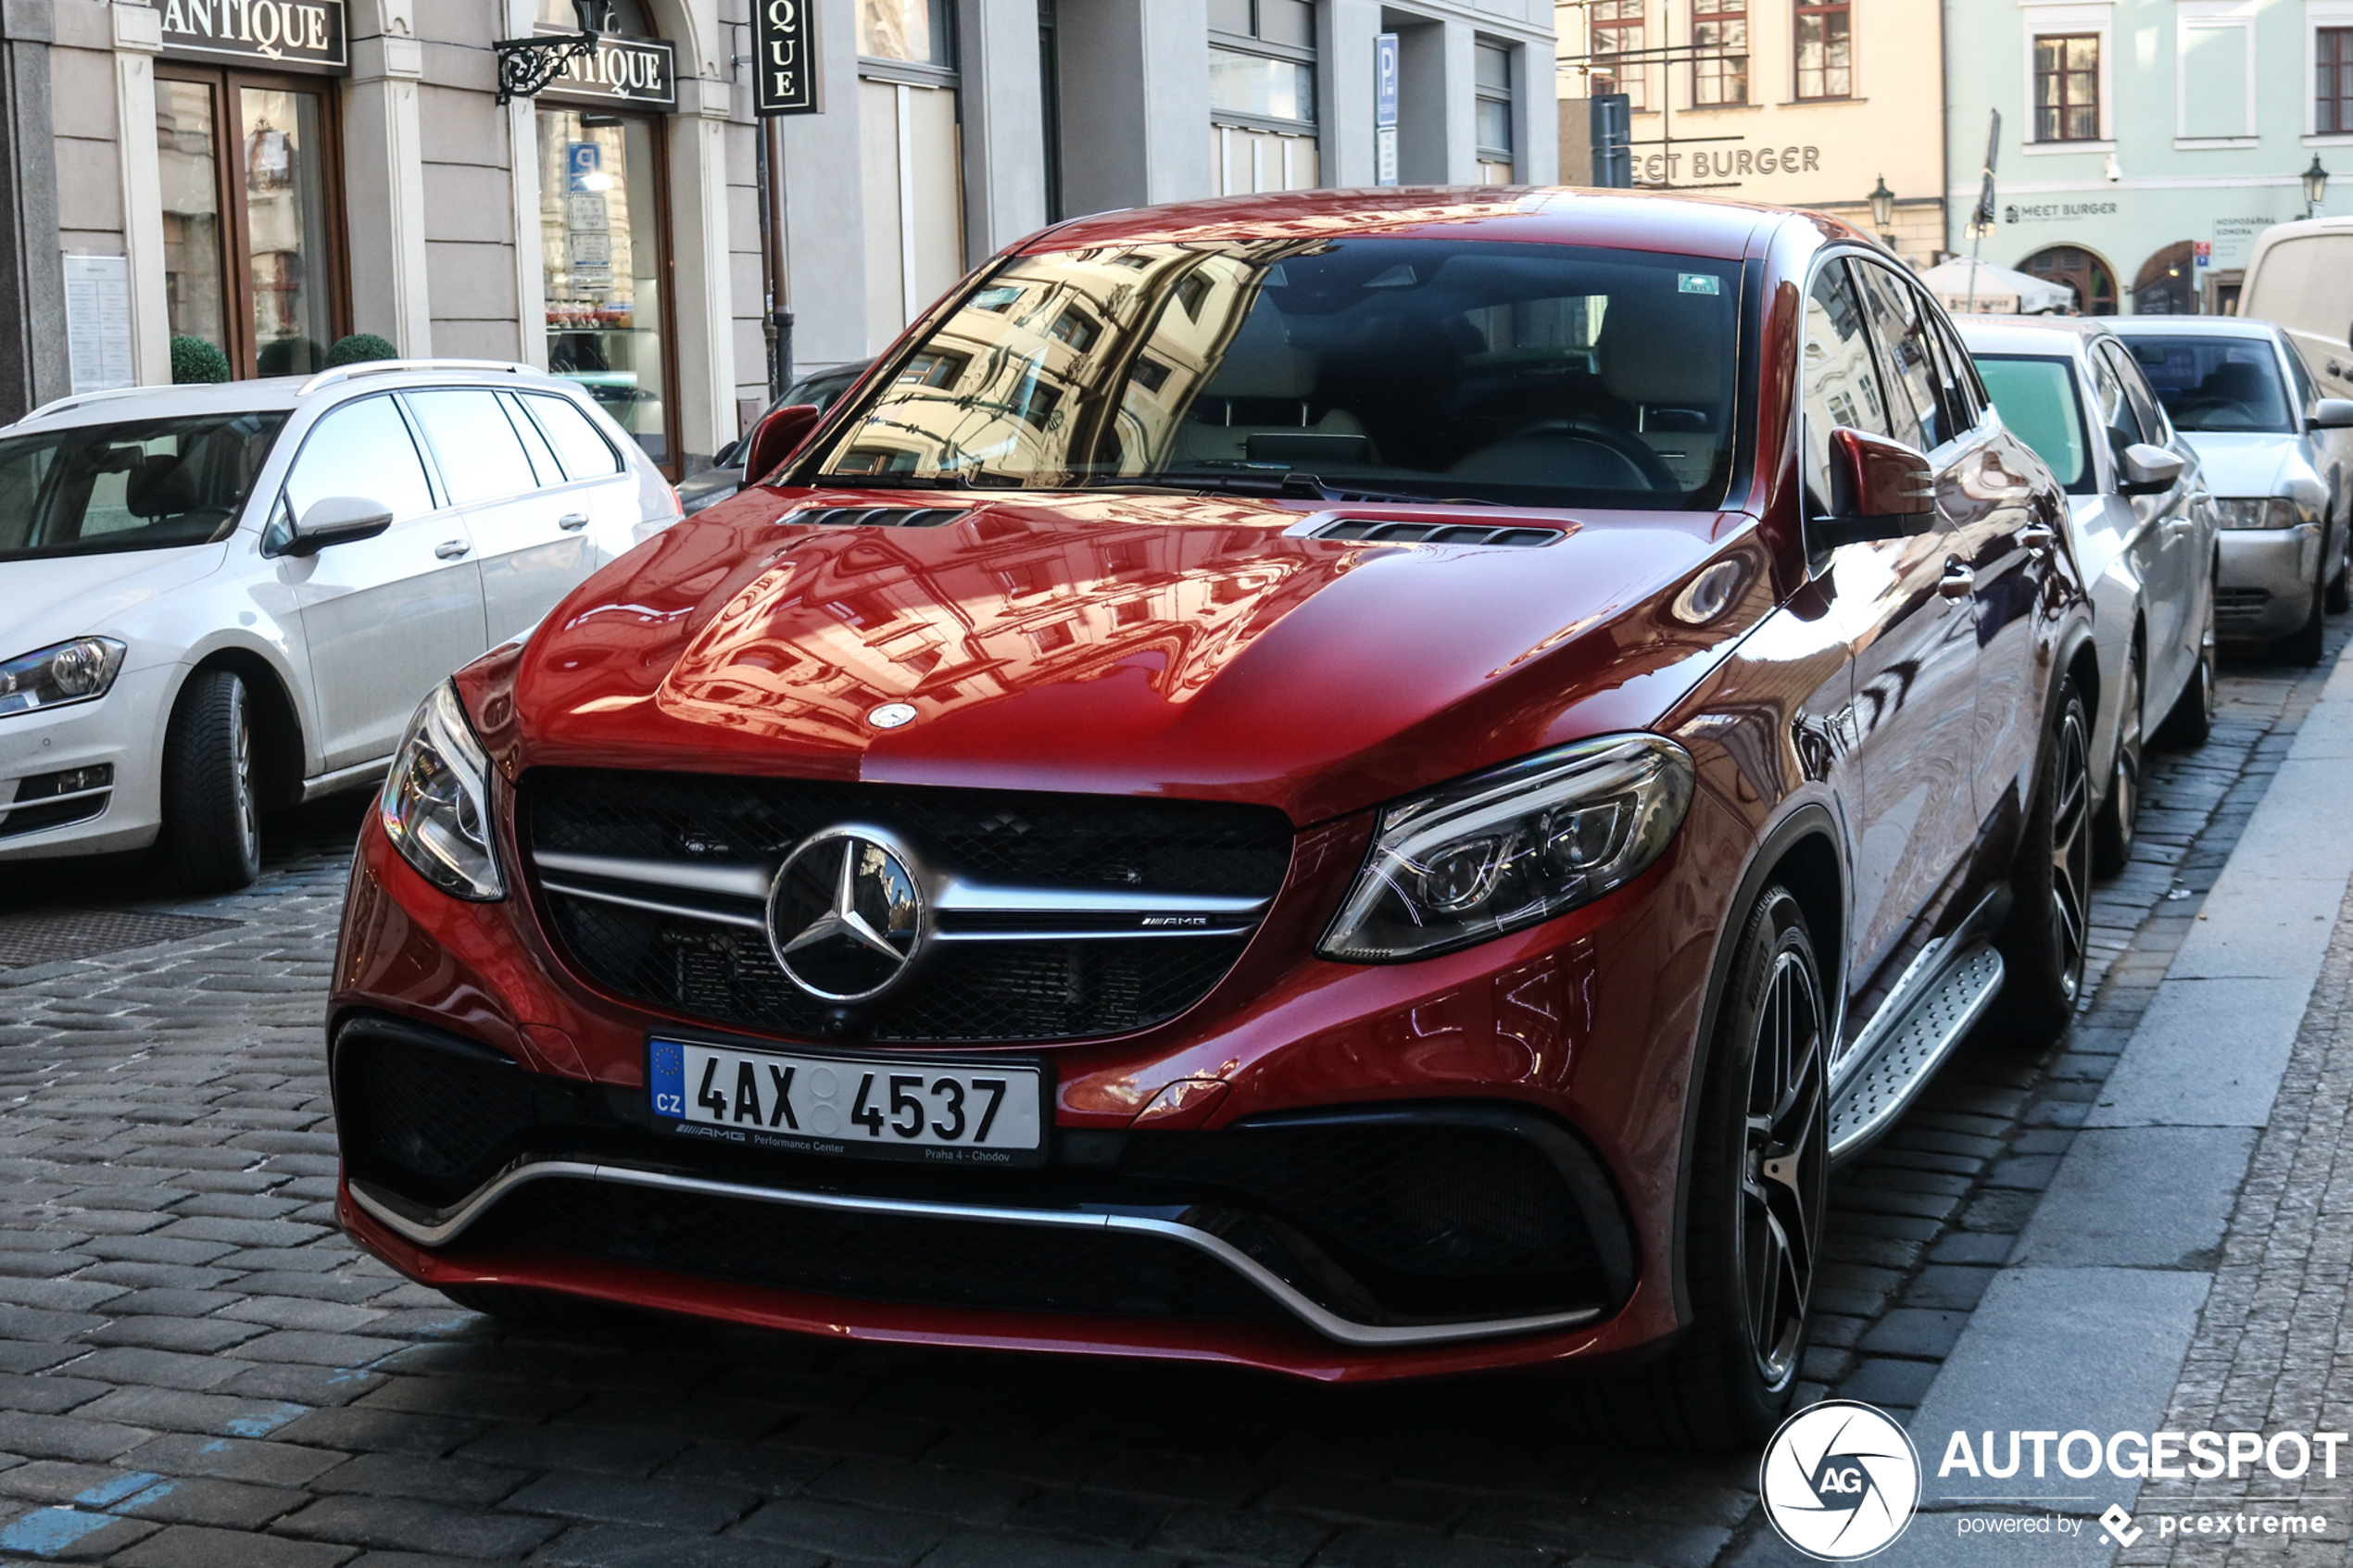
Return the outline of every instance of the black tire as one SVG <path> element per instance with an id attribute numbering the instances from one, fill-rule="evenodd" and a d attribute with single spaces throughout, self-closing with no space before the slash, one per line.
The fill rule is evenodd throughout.
<path id="1" fill-rule="evenodd" d="M 2007 972 L 1998 1009 L 2007 1032 L 2030 1046 L 2053 1041 L 2068 1026 L 2079 998 L 2087 954 L 2092 823 L 2089 767 L 2089 717 L 2081 692 L 2070 676 L 2062 684 L 2038 767 L 2036 789 L 2012 871 L 2013 905 L 1997 943 Z"/>
<path id="2" fill-rule="evenodd" d="M 2334 573 L 2329 579 L 2325 599 L 2325 610 L 2331 614 L 2340 614 L 2353 608 L 2353 521 L 2342 528 Z"/>
<path id="3" fill-rule="evenodd" d="M 2131 859 L 2141 788 L 2144 744 L 2144 688 L 2141 656 L 2136 646 L 2129 652 L 2119 696 L 2118 739 L 2108 788 L 2095 822 L 2094 866 L 2098 873 L 2111 876 L 2122 871 Z"/>
<path id="4" fill-rule="evenodd" d="M 1692 1321 L 1670 1350 L 1632 1375 L 1587 1386 L 1589 1413 L 1620 1440 L 1646 1447 L 1726 1452 L 1751 1449 L 1767 1439 L 1785 1414 L 1802 1371 L 1826 1209 L 1829 1125 L 1820 972 L 1803 909 L 1786 888 L 1764 889 L 1747 917 L 1725 989 L 1700 1094 L 1686 1220 L 1686 1266 Z"/>
<path id="5" fill-rule="evenodd" d="M 2306 667 L 2317 666 L 2322 658 L 2325 629 L 2326 571 L 2324 563 L 2313 586 L 2307 618 L 2301 628 L 2275 643 L 2275 655 L 2283 661 Z"/>
<path id="6" fill-rule="evenodd" d="M 187 886 L 197 892 L 230 892 L 251 884 L 259 872 L 259 828 L 248 695 L 243 680 L 232 671 L 215 669 L 199 671 L 183 687 L 168 725 L 163 761 L 162 837 L 173 869 Z"/>
<path id="7" fill-rule="evenodd" d="M 2185 685 L 2154 735 L 2158 743 L 2171 746 L 2195 747 L 2202 745 L 2209 738 L 2218 702 L 2216 628 L 2213 588 L 2210 583 L 2201 636 L 2199 658 L 2189 683 Z"/>

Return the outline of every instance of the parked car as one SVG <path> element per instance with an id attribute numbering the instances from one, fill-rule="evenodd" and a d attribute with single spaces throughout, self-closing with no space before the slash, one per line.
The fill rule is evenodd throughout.
<path id="1" fill-rule="evenodd" d="M 416 702 L 457 667 L 532 624 L 596 570 L 676 518 L 675 498 L 657 470 L 583 393 L 520 366 L 384 360 L 290 378 L 90 394 L 56 402 L 0 432 L 0 862 L 163 845 L 197 888 L 242 886 L 258 871 L 261 812 L 380 778 Z"/>
<path id="2" fill-rule="evenodd" d="M 527 642 L 473 663 L 421 707 L 358 852 L 330 1013 L 345 1225 L 400 1272 L 494 1313 L 583 1297 L 841 1336 L 1218 1360 L 1332 1380 L 1583 1363 L 1630 1432 L 1696 1446 L 1740 1446 L 1770 1432 L 1797 1386 L 1822 1250 L 1827 1169 L 1884 1130 L 1969 1026 L 1998 1004 L 2029 1039 L 2062 1027 L 2082 976 L 2098 663 L 2057 483 L 1993 412 L 1951 322 L 1881 248 L 1833 219 L 1683 198 L 1515 191 L 1298 192 L 1080 219 L 986 265 L 829 416 L 779 412 L 753 438 L 790 460 L 576 591 Z"/>
<path id="3" fill-rule="evenodd" d="M 2353 349 L 2348 349 L 2348 334 L 2353 332 L 2353 219 L 2325 218 L 2272 225 L 2259 235 L 2245 270 L 2237 313 L 2240 317 L 2277 323 L 2323 395 L 2353 397 Z"/>
<path id="4" fill-rule="evenodd" d="M 739 438 L 714 454 L 711 467 L 685 477 L 677 486 L 684 515 L 692 515 L 736 494 L 744 483 L 744 459 L 747 442 Z M 767 411 L 804 405 L 824 411 L 851 387 L 874 361 L 869 359 L 826 368 L 795 381 Z"/>
<path id="5" fill-rule="evenodd" d="M 2353 400 L 2322 397 L 2281 330 L 2271 322 L 2233 318 L 2114 318 L 2107 324 L 2123 339 L 2157 393 L 2170 421 L 2198 454 L 2221 526 L 2216 630 L 2225 641 L 2272 641 L 2280 656 L 2309 666 L 2321 659 L 2325 613 L 2348 608 L 2348 560 L 2353 558 L 2353 489 L 2347 483 L 2348 428 L 2353 428 Z"/>
<path id="6" fill-rule="evenodd" d="M 2105 872 L 2122 869 L 2133 842 L 2145 731 L 2171 744 L 2196 745 L 2207 739 L 2215 706 L 2217 524 L 2194 448 L 2172 429 L 2153 389 L 2123 343 L 2095 318 L 1961 318 L 1961 332 L 2005 424 L 2041 456 L 2067 493 L 2070 543 L 2092 599 L 2101 679 L 2091 741 L 2093 777 L 2101 783 L 2095 859 Z"/>

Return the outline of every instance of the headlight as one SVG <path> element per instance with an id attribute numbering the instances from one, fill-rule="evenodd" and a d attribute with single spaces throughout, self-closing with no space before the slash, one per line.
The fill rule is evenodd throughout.
<path id="1" fill-rule="evenodd" d="M 380 798 L 381 822 L 396 848 L 419 873 L 447 893 L 463 899 L 492 902 L 504 897 L 503 880 L 492 845 L 488 759 L 476 740 L 453 685 L 445 683 L 423 701 L 405 734 Z"/>
<path id="2" fill-rule="evenodd" d="M 2285 529 L 2302 522 L 2320 521 L 2317 511 L 2287 498 L 2259 498 L 2217 499 L 2213 501 L 2221 528 L 2233 530 Z"/>
<path id="3" fill-rule="evenodd" d="M 110 638 L 89 636 L 48 647 L 0 664 L 0 717 L 99 698 L 110 688 L 120 671 L 127 651 L 125 645 Z"/>
<path id="4" fill-rule="evenodd" d="M 1318 949 L 1322 957 L 1346 961 L 1377 962 L 1419 958 L 1477 943 L 1554 918 L 1622 886 L 1656 860 L 1682 821 L 1692 795 L 1693 767 L 1683 748 L 1657 735 L 1631 734 L 1586 741 L 1526 759 L 1384 809 L 1368 860 Z"/>

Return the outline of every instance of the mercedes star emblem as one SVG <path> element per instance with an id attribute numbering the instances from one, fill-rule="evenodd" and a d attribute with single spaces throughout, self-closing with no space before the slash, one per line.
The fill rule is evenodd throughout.
<path id="1" fill-rule="evenodd" d="M 869 1001 L 895 986 L 909 970 L 925 937 L 925 905 L 910 855 L 883 833 L 861 826 L 833 826 L 810 836 L 794 849 L 779 872 L 769 896 L 768 934 L 776 960 L 789 979 L 810 995 L 832 1003 Z"/>
<path id="2" fill-rule="evenodd" d="M 881 705 L 872 709 L 867 716 L 868 722 L 877 728 L 887 730 L 903 726 L 918 717 L 918 711 L 912 705 L 903 702 L 892 702 Z"/>

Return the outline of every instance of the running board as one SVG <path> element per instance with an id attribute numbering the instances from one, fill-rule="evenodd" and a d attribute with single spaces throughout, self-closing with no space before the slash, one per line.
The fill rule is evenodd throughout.
<path id="1" fill-rule="evenodd" d="M 1910 1010 L 1900 1025 L 1879 1041 L 1870 1057 L 1848 1074 L 1832 1099 L 1830 1122 L 1830 1157 L 1835 1162 L 1859 1152 L 1889 1129 L 1999 994 L 2004 976 L 2003 960 L 1992 947 L 1980 945 L 1958 957 Z"/>

